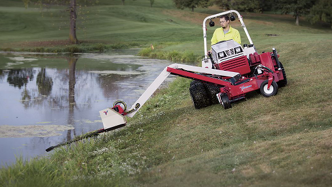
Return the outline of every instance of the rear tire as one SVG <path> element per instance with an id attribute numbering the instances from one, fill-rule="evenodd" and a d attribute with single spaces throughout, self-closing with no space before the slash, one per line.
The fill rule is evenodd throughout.
<path id="1" fill-rule="evenodd" d="M 190 87 L 195 84 L 203 84 L 201 81 L 197 80 L 193 80 L 192 82 L 191 80 Z"/>
<path id="2" fill-rule="evenodd" d="M 260 91 L 263 96 L 268 97 L 276 95 L 278 91 L 278 85 L 277 83 L 273 81 L 270 87 L 270 89 L 268 89 L 268 80 L 266 80 L 261 84 L 260 89 Z"/>
<path id="3" fill-rule="evenodd" d="M 192 84 L 191 85 L 189 89 L 192 100 L 194 104 L 194 107 L 197 109 L 203 108 L 211 105 L 211 102 L 206 91 L 204 86 L 201 82 L 197 82 Z"/>
<path id="4" fill-rule="evenodd" d="M 204 83 L 204 85 L 206 89 L 208 96 L 208 97 L 211 101 L 211 104 L 217 104 L 219 103 L 218 99 L 216 95 L 217 94 L 220 92 L 220 88 L 217 86 L 213 84 L 209 83 Z"/>

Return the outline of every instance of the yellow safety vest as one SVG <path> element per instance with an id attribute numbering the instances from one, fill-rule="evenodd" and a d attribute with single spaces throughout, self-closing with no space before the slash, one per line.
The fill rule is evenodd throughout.
<path id="1" fill-rule="evenodd" d="M 218 43 L 218 42 L 232 39 L 238 43 L 241 44 L 241 40 L 240 35 L 238 30 L 233 28 L 230 26 L 229 30 L 225 35 L 222 27 L 215 30 L 215 31 L 211 40 L 211 45 Z"/>

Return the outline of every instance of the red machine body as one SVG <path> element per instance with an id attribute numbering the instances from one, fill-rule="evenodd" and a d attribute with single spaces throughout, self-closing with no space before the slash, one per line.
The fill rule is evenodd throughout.
<path id="1" fill-rule="evenodd" d="M 165 68 L 160 74 L 144 92 L 128 111 L 124 102 L 116 102 L 111 110 L 108 108 L 100 111 L 102 119 L 104 125 L 104 129 L 114 128 L 125 124 L 127 122 L 121 116 L 133 117 L 170 74 L 181 76 L 186 78 L 193 79 L 190 85 L 189 89 L 192 100 L 196 109 L 202 108 L 214 104 L 220 103 L 225 109 L 232 108 L 231 103 L 244 99 L 247 93 L 258 90 L 263 96 L 268 97 L 276 95 L 279 88 L 285 86 L 287 82 L 286 74 L 282 64 L 279 60 L 279 56 L 273 47 L 272 52 L 265 52 L 258 54 L 244 23 L 241 15 L 235 9 L 206 17 L 203 22 L 204 56 L 201 67 L 193 66 L 182 64 L 172 64 Z M 245 44 L 242 46 L 233 40 L 221 41 L 211 46 L 211 53 L 208 53 L 206 30 L 206 21 L 228 14 L 236 14 L 249 41 L 249 45 Z"/>
<path id="2" fill-rule="evenodd" d="M 231 101 L 236 100 L 240 98 L 244 98 L 245 94 L 257 90 L 259 90 L 263 82 L 266 80 L 268 81 L 268 90 L 273 82 L 278 82 L 285 79 L 283 72 L 282 73 L 283 69 L 278 67 L 277 60 L 274 56 L 273 52 L 269 52 L 263 53 L 259 55 L 256 51 L 255 53 L 249 55 L 249 59 L 244 56 L 229 60 L 219 64 L 215 64 L 215 68 L 221 70 L 225 70 L 233 72 L 238 72 L 243 76 L 236 81 L 232 81 L 227 77 L 216 77 L 208 76 L 203 74 L 199 74 L 179 69 L 175 69 L 170 67 L 167 68 L 167 71 L 173 74 L 178 75 L 196 80 L 202 81 L 206 83 L 211 83 L 220 86 L 220 92 L 226 94 Z M 260 73 L 255 72 L 257 68 L 256 66 L 264 70 Z"/>

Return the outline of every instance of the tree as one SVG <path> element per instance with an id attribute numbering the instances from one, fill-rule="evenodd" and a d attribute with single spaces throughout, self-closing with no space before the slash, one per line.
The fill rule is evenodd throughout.
<path id="1" fill-rule="evenodd" d="M 332 2 L 329 0 L 319 0 L 310 10 L 310 12 L 308 16 L 307 17 L 312 24 L 313 24 L 319 21 L 322 21 L 330 24 L 332 30 Z"/>
<path id="2" fill-rule="evenodd" d="M 50 6 L 55 5 L 59 5 L 65 7 L 69 7 L 66 9 L 69 13 L 69 41 L 73 44 L 78 44 L 79 42 L 77 38 L 76 32 L 77 30 L 77 20 L 78 12 L 77 7 L 79 6 L 81 10 L 82 8 L 87 6 L 88 5 L 93 5 L 94 3 L 98 3 L 98 0 L 23 0 L 25 7 L 28 7 L 30 3 L 33 3 L 40 6 L 41 8 Z"/>
<path id="3" fill-rule="evenodd" d="M 150 6 L 152 7 L 154 3 L 154 0 L 149 0 L 150 2 Z"/>
<path id="4" fill-rule="evenodd" d="M 249 1 L 245 0 L 215 0 L 215 4 L 217 5 L 221 8 L 227 10 L 233 10 L 251 12 L 261 12 L 271 10 L 274 8 L 273 5 L 274 4 L 276 0 L 253 0 Z"/>
<path id="5" fill-rule="evenodd" d="M 76 0 L 70 0 L 69 13 L 70 11 L 70 29 L 69 38 L 70 42 L 74 44 L 78 44 L 78 40 L 76 34 L 76 29 L 77 31 L 76 24 L 77 17 L 76 8 L 76 4 L 77 6 Z"/>
<path id="6" fill-rule="evenodd" d="M 194 8 L 199 7 L 201 7 L 206 8 L 209 4 L 209 0 L 173 0 L 177 8 L 182 9 L 187 8 L 191 8 L 192 11 L 194 11 Z"/>
<path id="7" fill-rule="evenodd" d="M 281 0 L 277 1 L 277 7 L 281 10 L 283 14 L 287 14 L 292 13 L 295 18 L 295 24 L 298 25 L 299 25 L 299 17 L 307 14 L 310 12 L 310 8 L 314 5 L 315 1 L 316 0 Z"/>

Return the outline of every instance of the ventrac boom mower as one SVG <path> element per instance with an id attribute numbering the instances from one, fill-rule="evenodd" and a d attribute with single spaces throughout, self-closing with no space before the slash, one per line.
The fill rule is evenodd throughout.
<path id="1" fill-rule="evenodd" d="M 231 103 L 245 98 L 246 93 L 258 90 L 263 96 L 268 97 L 276 95 L 279 87 L 285 86 L 287 83 L 286 74 L 282 64 L 279 60 L 279 56 L 273 47 L 272 52 L 265 52 L 258 54 L 247 30 L 241 15 L 235 10 L 228 11 L 206 17 L 203 22 L 204 56 L 201 67 L 192 66 L 180 64 L 174 64 L 167 66 L 128 111 L 124 102 L 116 102 L 112 108 L 108 108 L 100 111 L 100 114 L 105 130 L 112 130 L 126 125 L 126 120 L 124 116 L 133 117 L 170 74 L 181 76 L 186 78 L 193 79 L 190 85 L 189 91 L 196 109 L 206 107 L 212 104 L 220 103 L 224 109 L 232 108 Z M 210 26 L 214 26 L 212 19 L 216 18 L 223 15 L 230 15 L 231 22 L 235 20 L 235 16 L 238 18 L 250 43 L 242 46 L 233 40 L 223 41 L 211 46 L 211 53 L 207 52 L 206 21 L 210 20 Z"/>

